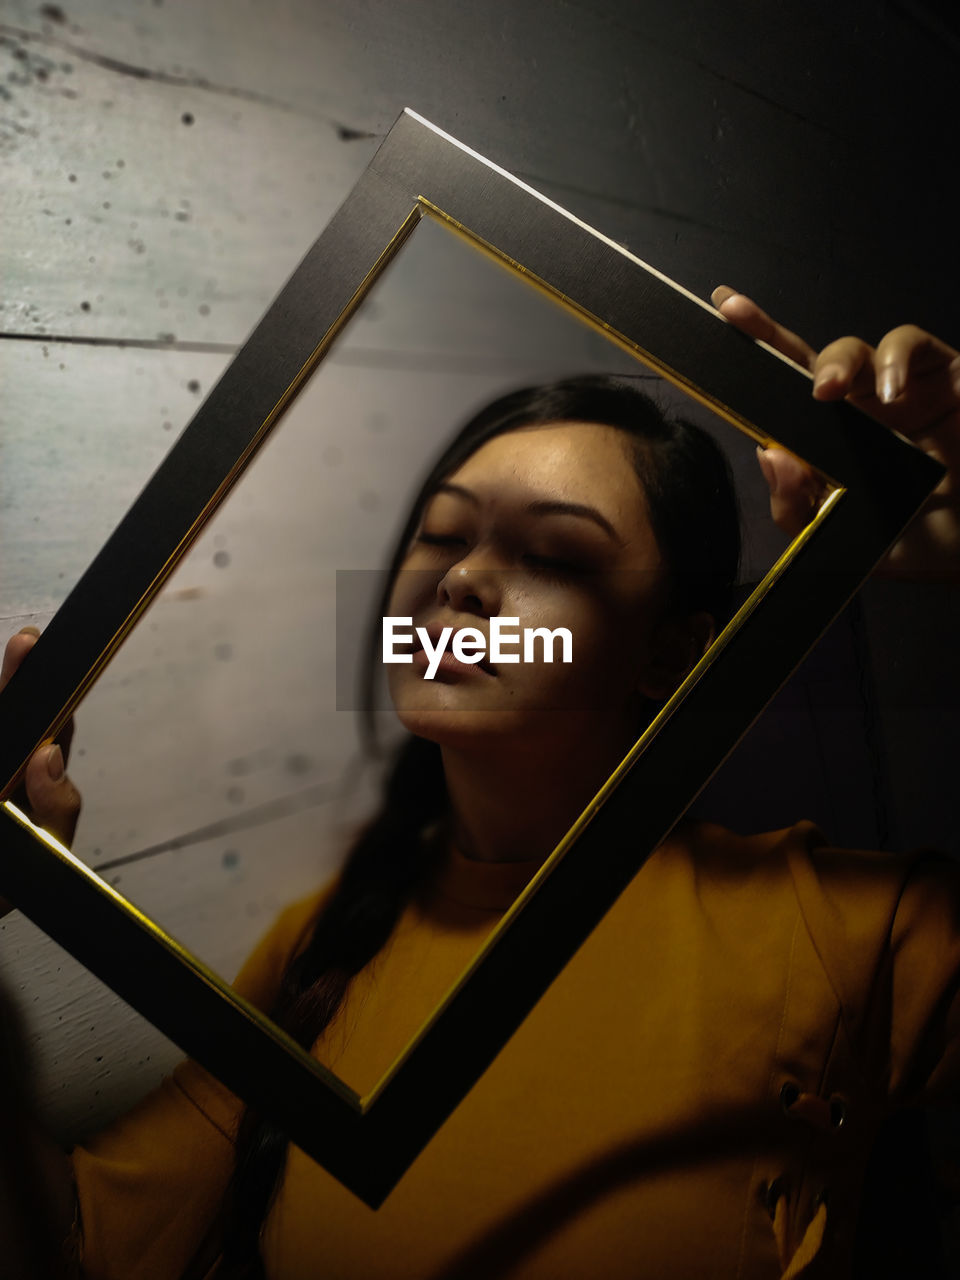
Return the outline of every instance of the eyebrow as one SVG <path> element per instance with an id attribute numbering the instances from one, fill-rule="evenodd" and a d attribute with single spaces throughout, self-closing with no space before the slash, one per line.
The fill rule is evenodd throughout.
<path id="1" fill-rule="evenodd" d="M 583 504 L 549 500 L 539 500 L 528 504 L 525 510 L 529 513 L 539 515 L 549 515 L 553 514 L 570 515 L 591 520 L 620 545 L 623 545 L 623 540 L 609 521 L 596 508 Z M 431 497 L 442 492 L 463 498 L 478 506 L 480 501 L 477 495 L 465 487 L 448 482 L 443 482 L 437 486 Z"/>

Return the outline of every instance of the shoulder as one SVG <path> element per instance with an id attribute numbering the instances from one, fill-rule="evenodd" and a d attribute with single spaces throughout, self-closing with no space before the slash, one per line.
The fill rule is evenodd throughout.
<path id="1" fill-rule="evenodd" d="M 292 903 L 282 910 L 257 943 L 241 967 L 232 985 L 234 990 L 259 1008 L 269 1010 L 279 989 L 283 973 L 289 961 L 308 944 L 317 917 L 332 893 L 333 885 L 329 884 Z"/>
<path id="2" fill-rule="evenodd" d="M 814 822 L 801 821 L 781 830 L 745 836 L 711 823 L 682 823 L 656 853 L 661 875 L 687 878 L 700 901 L 718 903 L 718 909 L 763 911 L 768 917 L 797 912 L 824 965 L 843 983 L 843 975 L 853 967 L 860 973 L 879 962 L 881 951 L 898 953 L 909 947 L 939 954 L 960 946 L 960 860 L 926 848 L 903 854 L 832 846 Z"/>
<path id="3" fill-rule="evenodd" d="M 290 904 L 281 911 L 261 937 L 241 967 L 231 986 L 236 993 L 268 1014 L 275 1001 L 287 963 L 309 940 L 316 919 L 333 887 L 328 885 Z M 170 1117 L 179 1109 L 187 1118 L 197 1111 L 231 1143 L 240 1103 L 228 1088 L 193 1059 L 185 1059 L 177 1065 L 143 1106 L 166 1106 Z M 128 1116 L 119 1123 L 120 1130 L 130 1122 Z"/>
<path id="4" fill-rule="evenodd" d="M 693 875 L 706 882 L 718 878 L 729 881 L 757 877 L 782 880 L 784 891 L 790 893 L 811 916 L 840 913 L 889 918 L 901 907 L 904 894 L 950 900 L 960 886 L 960 859 L 929 848 L 902 853 L 833 846 L 815 823 L 804 819 L 780 830 L 744 835 L 714 823 L 682 822 L 661 846 L 661 853 L 689 866 Z"/>
<path id="5" fill-rule="evenodd" d="M 945 853 L 922 848 L 904 854 L 832 846 L 814 823 L 804 821 L 779 831 L 743 836 L 713 824 L 683 823 L 657 853 L 676 866 L 669 876 L 684 877 L 695 890 L 698 909 L 725 923 L 732 919 L 757 949 L 771 953 L 788 928 L 806 940 L 799 952 L 828 979 L 852 1036 L 888 1044 L 891 1085 L 902 1097 L 931 1092 L 941 1076 L 956 1081 L 960 1067 L 960 951 L 960 860 Z"/>

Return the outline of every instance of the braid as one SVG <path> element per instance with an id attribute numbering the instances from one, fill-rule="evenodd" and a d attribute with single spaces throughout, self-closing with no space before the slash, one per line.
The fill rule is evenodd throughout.
<path id="1" fill-rule="evenodd" d="M 319 916 L 307 947 L 287 965 L 272 1015 L 276 1023 L 308 1051 L 340 1010 L 352 978 L 383 948 L 404 909 L 433 867 L 437 850 L 422 838 L 423 829 L 442 814 L 446 797 L 440 751 L 435 743 L 411 736 L 403 743 L 387 779 L 383 807 L 359 835 L 342 871 L 333 894 Z M 243 1115 L 236 1140 L 237 1162 L 227 1197 L 223 1262 L 217 1279 L 261 1276 L 258 1243 L 260 1230 L 270 1208 L 285 1163 L 288 1141 L 285 1132 L 248 1106 Z"/>

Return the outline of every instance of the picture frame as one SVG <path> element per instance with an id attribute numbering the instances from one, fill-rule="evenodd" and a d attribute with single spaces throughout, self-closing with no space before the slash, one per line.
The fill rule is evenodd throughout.
<path id="1" fill-rule="evenodd" d="M 282 1127 L 294 1142 L 369 1205 L 377 1208 L 816 641 L 879 561 L 943 476 L 943 468 L 907 441 L 845 403 L 814 404 L 807 371 L 731 327 L 712 308 L 516 178 L 409 110 L 401 115 L 345 202 L 302 261 L 0 696 L 0 780 L 4 785 L 0 893 L 236 1094 Z M 831 493 L 581 814 L 436 1010 L 371 1091 L 362 1097 L 298 1046 L 289 1036 L 22 812 L 10 799 L 32 751 L 58 733 L 355 312 L 378 277 L 422 219 L 435 218 L 516 272 L 764 446 L 785 447 L 830 479 Z"/>

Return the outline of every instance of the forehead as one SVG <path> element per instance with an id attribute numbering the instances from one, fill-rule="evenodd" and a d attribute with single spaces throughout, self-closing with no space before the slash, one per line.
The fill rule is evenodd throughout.
<path id="1" fill-rule="evenodd" d="M 622 431 L 599 423 L 563 422 L 515 429 L 487 441 L 447 478 L 452 482 L 474 489 L 481 498 L 553 499 L 559 501 L 587 503 L 600 507 L 607 516 L 618 514 L 623 518 L 638 514 L 646 518 L 643 488 L 631 461 L 630 442 Z"/>

